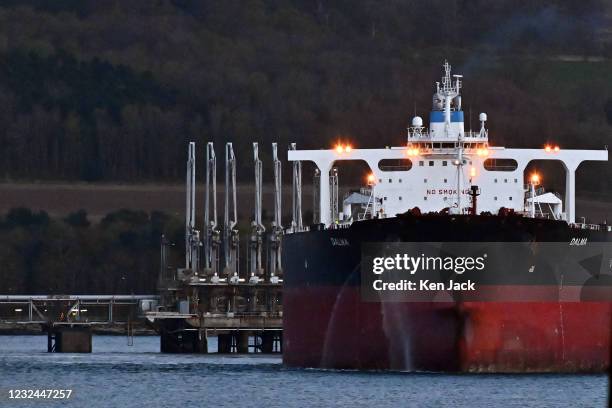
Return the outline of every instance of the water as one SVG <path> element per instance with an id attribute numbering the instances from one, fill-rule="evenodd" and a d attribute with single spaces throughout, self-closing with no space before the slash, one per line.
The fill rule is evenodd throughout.
<path id="1" fill-rule="evenodd" d="M 176 355 L 159 354 L 159 337 L 135 337 L 133 347 L 127 346 L 126 338 L 119 336 L 93 336 L 93 354 L 46 354 L 46 336 L 0 336 L 0 407 L 149 407 L 243 407 L 302 407 L 306 406 L 395 407 L 427 406 L 446 407 L 535 406 L 562 407 L 604 407 L 607 402 L 607 377 L 591 375 L 459 375 L 395 373 L 289 369 L 282 366 L 280 357 L 260 356 Z M 69 401 L 8 400 L 8 390 L 12 388 L 28 389 L 61 388 L 74 390 Z"/>

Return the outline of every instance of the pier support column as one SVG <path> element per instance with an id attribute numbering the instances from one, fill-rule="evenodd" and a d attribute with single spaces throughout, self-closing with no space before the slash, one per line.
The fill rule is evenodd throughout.
<path id="1" fill-rule="evenodd" d="M 218 353 L 227 354 L 231 353 L 232 345 L 232 335 L 230 334 L 219 334 L 217 338 L 218 338 Z"/>
<path id="2" fill-rule="evenodd" d="M 48 339 L 48 352 L 79 353 L 91 353 L 92 349 L 92 337 L 91 328 L 88 326 L 50 326 L 47 331 Z"/>
<path id="3" fill-rule="evenodd" d="M 264 353 L 268 354 L 273 353 L 274 349 L 274 332 L 268 331 L 263 331 L 260 336 L 261 338 L 261 352 Z"/>
<path id="4" fill-rule="evenodd" d="M 320 181 L 319 185 L 320 191 L 319 198 L 320 202 L 319 205 L 320 213 L 319 215 L 321 223 L 327 226 L 331 223 L 330 181 L 329 177 L 331 168 L 331 163 L 327 166 L 317 163 L 320 167 Z"/>
<path id="5" fill-rule="evenodd" d="M 160 331 L 160 351 L 163 353 L 208 353 L 208 344 L 205 330 L 201 332 L 194 330 L 187 331 L 185 330 L 171 330 L 165 328 Z"/>
<path id="6" fill-rule="evenodd" d="M 279 331 L 276 337 L 278 342 L 278 346 L 276 352 L 281 353 L 282 353 L 283 345 L 283 332 L 281 331 Z"/>
<path id="7" fill-rule="evenodd" d="M 208 353 L 208 347 L 207 336 L 205 331 L 199 331 L 201 332 L 196 332 L 196 333 L 193 340 L 193 346 L 194 352 L 204 354 Z"/>
<path id="8" fill-rule="evenodd" d="M 237 331 L 235 335 L 236 341 L 236 349 L 237 353 L 246 354 L 247 354 L 249 350 L 248 351 L 249 332 L 245 331 Z"/>
<path id="9" fill-rule="evenodd" d="M 577 166 L 572 164 L 563 162 L 566 171 L 565 202 L 565 211 L 567 215 L 567 223 L 575 223 L 575 174 Z"/>
<path id="10" fill-rule="evenodd" d="M 311 159 L 315 164 L 320 172 L 319 191 L 319 222 L 327 226 L 331 224 L 331 213 L 330 180 L 330 172 L 334 162 L 333 158 L 329 157 L 320 157 Z"/>
<path id="11" fill-rule="evenodd" d="M 49 329 L 47 333 L 48 337 L 48 344 L 47 342 L 48 350 L 46 351 L 50 352 L 54 352 L 55 340 L 55 334 L 50 330 Z"/>

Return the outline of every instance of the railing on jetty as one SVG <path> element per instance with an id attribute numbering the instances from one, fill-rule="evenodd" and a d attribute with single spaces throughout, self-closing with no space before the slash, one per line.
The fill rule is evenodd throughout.
<path id="1" fill-rule="evenodd" d="M 121 323 L 126 323 L 137 318 L 142 317 L 144 313 L 156 309 L 159 302 L 159 296 L 153 295 L 0 295 L 0 323 L 37 324 L 79 323 L 87 323 L 99 325 Z"/>

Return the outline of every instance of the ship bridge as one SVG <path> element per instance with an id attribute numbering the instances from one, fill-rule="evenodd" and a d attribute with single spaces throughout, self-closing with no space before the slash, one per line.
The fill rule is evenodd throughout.
<path id="1" fill-rule="evenodd" d="M 482 112 L 479 117 L 481 125 L 480 131 L 465 131 L 464 120 L 460 91 L 462 87 L 462 75 L 451 75 L 451 66 L 446 60 L 443 66 L 444 72 L 440 82 L 436 82 L 435 90 L 432 100 L 432 109 L 430 113 L 430 119 L 429 130 L 423 126 L 423 119 L 419 116 L 414 117 L 408 131 L 408 147 L 423 149 L 450 147 L 455 148 L 459 143 L 463 143 L 470 147 L 485 148 L 488 142 L 488 133 L 484 127 L 488 116 Z"/>
<path id="2" fill-rule="evenodd" d="M 353 149 L 339 153 L 337 149 L 317 150 L 289 150 L 288 161 L 312 161 L 322 175 L 330 175 L 335 162 L 342 161 L 361 160 L 367 163 L 373 177 L 372 189 L 373 207 L 379 206 L 374 212 L 379 216 L 392 216 L 418 206 L 423 212 L 440 211 L 454 205 L 457 193 L 456 184 L 457 173 L 452 162 L 457 160 L 455 155 L 442 152 L 421 153 L 410 156 L 405 146 L 381 149 Z M 512 149 L 501 147 L 489 147 L 487 155 L 465 154 L 460 176 L 464 180 L 460 193 L 463 197 L 463 213 L 468 206 L 470 186 L 479 186 L 481 193 L 479 204 L 479 213 L 486 211 L 496 213 L 502 206 L 520 212 L 525 211 L 524 188 L 525 170 L 530 162 L 536 160 L 556 160 L 561 162 L 566 172 L 565 221 L 575 223 L 575 171 L 583 161 L 608 161 L 608 150 L 563 150 L 548 153 L 545 149 Z M 319 186 L 319 206 L 320 222 L 328 226 L 337 221 L 332 219 L 330 183 L 320 181 Z M 406 164 L 405 169 L 398 171 L 381 170 L 381 164 L 389 160 Z M 512 165 L 495 165 L 508 162 Z"/>
<path id="3" fill-rule="evenodd" d="M 321 176 L 318 188 L 320 223 L 327 225 L 353 221 L 353 218 L 343 219 L 338 209 L 337 184 L 338 173 L 332 168 L 336 162 L 354 160 L 365 161 L 371 172 L 368 178 L 371 197 L 366 208 L 371 217 L 391 217 L 417 207 L 423 212 L 437 212 L 447 209 L 450 213 L 460 214 L 489 212 L 497 213 L 502 207 L 532 216 L 538 199 L 526 200 L 525 171 L 530 162 L 537 160 L 559 160 L 565 169 L 566 183 L 563 212 L 558 210 L 554 213 L 569 223 L 575 223 L 575 172 L 583 161 L 608 161 L 607 147 L 601 150 L 564 150 L 556 146 L 537 149 L 519 149 L 490 146 L 486 126 L 487 116 L 485 112 L 479 115 L 480 131 L 465 131 L 460 92 L 462 85 L 462 75 L 451 75 L 451 66 L 445 61 L 442 81 L 436 83 L 429 129 L 425 128 L 421 117 L 415 116 L 408 130 L 406 146 L 377 149 L 356 149 L 347 145 L 325 150 L 299 150 L 293 149 L 288 152 L 288 160 L 293 162 L 310 161 L 315 164 Z M 479 194 L 477 210 L 469 203 Z"/>

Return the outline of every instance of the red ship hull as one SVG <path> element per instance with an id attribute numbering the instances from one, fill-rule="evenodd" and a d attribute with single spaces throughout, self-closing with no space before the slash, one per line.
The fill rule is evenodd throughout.
<path id="1" fill-rule="evenodd" d="M 337 287 L 312 287 L 284 290 L 284 334 L 283 355 L 284 363 L 289 366 L 343 369 L 383 369 L 417 371 L 472 372 L 602 372 L 608 369 L 610 360 L 610 328 L 612 306 L 607 302 L 468 302 L 460 304 L 450 303 L 384 303 L 362 302 L 359 287 L 346 286 L 341 289 Z"/>
<path id="2" fill-rule="evenodd" d="M 533 284 L 529 259 L 508 259 L 486 273 L 513 283 L 479 285 L 478 297 L 462 294 L 439 298 L 415 297 L 398 301 L 367 296 L 361 278 L 362 243 L 457 242 L 497 242 L 505 246 L 509 243 L 558 243 L 564 252 L 572 240 L 611 246 L 612 234 L 606 231 L 574 230 L 563 222 L 519 217 L 422 215 L 356 222 L 348 228 L 318 230 L 286 235 L 283 239 L 283 261 L 284 277 L 283 300 L 284 327 L 283 360 L 288 366 L 348 369 L 378 369 L 456 372 L 601 372 L 609 368 L 612 314 L 611 293 L 612 277 L 606 268 L 593 271 L 591 281 L 579 286 L 559 285 L 556 280 Z M 607 268 L 607 255 L 596 260 Z M 514 278 L 522 273 L 525 284 Z"/>

